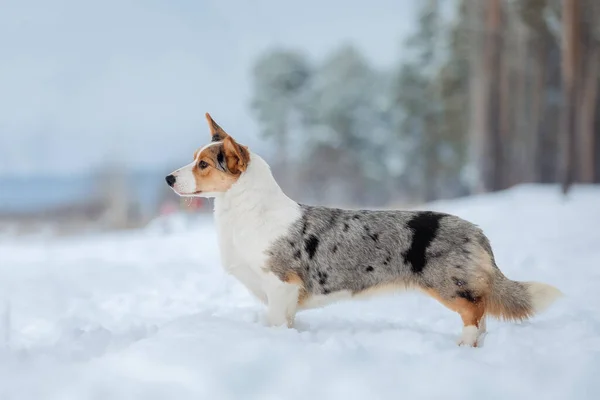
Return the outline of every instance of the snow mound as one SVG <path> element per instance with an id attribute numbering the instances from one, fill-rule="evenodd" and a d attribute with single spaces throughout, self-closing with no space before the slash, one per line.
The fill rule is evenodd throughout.
<path id="1" fill-rule="evenodd" d="M 555 186 L 520 186 L 504 192 L 430 204 L 423 208 L 454 213 L 481 226 L 491 239 L 498 265 L 510 279 L 543 282 L 556 286 L 566 295 L 542 314 L 525 323 L 488 322 L 488 334 L 482 349 L 458 348 L 454 342 L 461 329 L 461 319 L 431 299 L 414 292 L 364 301 L 342 303 L 298 314 L 296 329 L 267 328 L 258 323 L 263 308 L 234 280 L 220 269 L 216 235 L 211 220 L 199 219 L 192 228 L 180 218 L 158 222 L 144 231 L 76 238 L 11 240 L 0 244 L 0 400 L 57 399 L 305 399 L 309 398 L 352 399 L 442 398 L 447 399 L 600 399 L 600 230 L 600 187 L 577 186 L 566 200 Z"/>

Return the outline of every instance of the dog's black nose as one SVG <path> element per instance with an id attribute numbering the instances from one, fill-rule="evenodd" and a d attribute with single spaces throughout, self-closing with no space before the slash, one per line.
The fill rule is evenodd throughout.
<path id="1" fill-rule="evenodd" d="M 166 177 L 166 181 L 168 185 L 172 187 L 174 184 L 176 180 L 176 179 L 173 175 L 169 175 Z"/>

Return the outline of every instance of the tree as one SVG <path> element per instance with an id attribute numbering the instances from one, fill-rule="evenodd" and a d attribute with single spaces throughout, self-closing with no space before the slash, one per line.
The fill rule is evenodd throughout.
<path id="1" fill-rule="evenodd" d="M 527 63 L 520 72 L 525 80 L 529 76 L 533 80 L 530 91 L 528 91 L 528 100 L 531 105 L 529 116 L 529 123 L 524 126 L 526 130 L 522 133 L 527 137 L 525 157 L 527 161 L 522 167 L 524 171 L 524 180 L 531 182 L 537 182 L 550 179 L 554 172 L 548 171 L 543 158 L 556 153 L 555 141 L 551 139 L 552 135 L 544 134 L 550 127 L 543 122 L 550 120 L 553 113 L 547 100 L 549 89 L 554 83 L 551 77 L 551 65 L 556 62 L 551 55 L 557 51 L 557 45 L 552 35 L 545 15 L 549 10 L 548 0 L 530 0 L 515 3 L 519 19 L 523 22 L 526 28 L 527 36 L 526 50 Z M 551 157 L 551 165 L 555 158 Z"/>
<path id="2" fill-rule="evenodd" d="M 483 153 L 481 160 L 486 160 L 480 164 L 483 176 L 483 182 L 487 191 L 498 190 L 504 188 L 503 163 L 503 148 L 500 129 L 500 70 L 502 43 L 502 0 L 491 0 L 486 2 L 485 19 L 485 48 L 483 54 L 483 89 L 485 93 L 483 111 L 484 121 L 483 144 L 482 149 Z"/>
<path id="3" fill-rule="evenodd" d="M 272 111 L 282 106 L 277 98 L 294 99 L 294 113 L 302 117 L 299 125 L 306 141 L 304 160 L 311 160 L 298 165 L 306 180 L 303 187 L 311 187 L 312 195 L 334 201 L 347 197 L 361 203 L 377 201 L 402 192 L 416 193 L 409 199 L 426 201 L 474 192 L 496 191 L 524 182 L 562 182 L 565 192 L 573 182 L 600 182 L 600 104 L 599 100 L 600 67 L 600 1 L 593 0 L 454 0 L 458 13 L 447 13 L 446 2 L 422 1 L 415 32 L 404 42 L 402 63 L 387 71 L 375 69 L 352 45 L 339 48 L 310 72 L 309 77 L 293 95 L 265 96 L 273 104 L 262 108 Z M 275 127 L 277 118 L 287 113 L 276 112 L 275 117 L 263 118 Z M 367 198 L 367 193 L 376 193 L 379 199 Z"/>
<path id="4" fill-rule="evenodd" d="M 598 22 L 600 18 L 600 6 L 596 0 L 582 0 L 585 11 L 581 16 L 581 50 L 580 59 L 581 67 L 580 77 L 581 81 L 580 88 L 578 127 L 578 175 L 581 182 L 594 183 L 597 152 L 595 148 L 595 139 L 594 124 L 596 116 L 596 105 L 598 97 L 598 91 L 600 71 L 600 28 Z"/>
<path id="5" fill-rule="evenodd" d="M 575 177 L 575 153 L 576 149 L 575 144 L 577 125 L 577 119 L 576 115 L 578 94 L 579 87 L 578 82 L 580 47 L 579 39 L 580 19 L 579 0 L 563 0 L 562 19 L 563 17 L 562 56 L 563 88 L 564 95 L 562 115 L 561 150 L 561 180 L 563 193 L 567 193 Z"/>
<path id="6" fill-rule="evenodd" d="M 463 32 L 459 23 L 449 28 L 443 22 L 438 1 L 430 0 L 422 5 L 417 31 L 405 43 L 405 53 L 407 57 L 398 70 L 394 87 L 394 100 L 398 134 L 402 141 L 406 141 L 410 149 L 407 153 L 411 187 L 419 192 L 419 198 L 428 201 L 441 197 L 445 193 L 460 194 L 460 175 L 465 162 L 464 143 L 465 120 L 464 115 L 464 103 L 467 99 L 464 89 L 466 79 L 464 51 L 461 40 Z"/>
<path id="7" fill-rule="evenodd" d="M 275 49 L 264 54 L 258 59 L 253 68 L 253 77 L 254 89 L 251 107 L 257 118 L 264 137 L 274 139 L 277 145 L 277 160 L 275 161 L 284 180 L 289 178 L 287 170 L 289 157 L 288 148 L 290 137 L 291 123 L 302 101 L 302 97 L 311 75 L 311 67 L 303 54 L 290 50 Z"/>
<path id="8" fill-rule="evenodd" d="M 355 171 L 349 176 L 339 170 L 340 175 L 331 175 L 332 185 L 344 184 L 349 195 L 363 203 L 376 203 L 386 196 L 383 190 L 368 191 L 367 186 L 377 181 L 378 186 L 385 183 L 388 176 L 387 160 L 393 155 L 394 143 L 387 116 L 388 110 L 386 84 L 385 76 L 372 68 L 355 47 L 343 46 L 335 51 L 315 72 L 310 88 L 310 92 L 304 109 L 305 122 L 310 135 L 309 152 L 320 154 L 330 154 L 331 160 L 343 158 L 353 165 L 345 169 Z M 337 169 L 333 164 L 327 171 L 331 172 Z M 312 164 L 305 166 L 311 168 Z"/>

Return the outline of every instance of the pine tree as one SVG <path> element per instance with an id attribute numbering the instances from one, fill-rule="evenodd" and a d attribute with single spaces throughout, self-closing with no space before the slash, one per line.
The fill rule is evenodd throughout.
<path id="1" fill-rule="evenodd" d="M 346 192 L 353 199 L 362 204 L 380 203 L 386 196 L 385 184 L 388 173 L 387 161 L 393 148 L 393 141 L 387 116 L 388 108 L 385 75 L 372 68 L 356 48 L 348 45 L 335 50 L 315 72 L 304 109 L 305 121 L 310 133 L 310 153 L 320 156 L 310 158 L 315 161 L 304 167 L 318 174 L 324 170 L 330 175 L 329 186 L 338 193 Z M 338 198 L 330 198 L 329 201 L 343 201 Z"/>
<path id="2" fill-rule="evenodd" d="M 410 188 L 418 192 L 420 200 L 429 201 L 445 195 L 456 195 L 461 192 L 460 184 L 460 174 L 465 162 L 465 151 L 464 134 L 466 125 L 464 106 L 467 98 L 464 92 L 467 76 L 464 72 L 467 67 L 461 40 L 463 34 L 459 24 L 450 29 L 443 21 L 439 4 L 437 0 L 430 0 L 424 4 L 420 14 L 417 32 L 406 41 L 404 53 L 408 58 L 398 69 L 394 86 L 396 111 L 394 119 L 399 137 L 408 143 L 410 151 L 406 152 L 408 183 Z"/>
<path id="3" fill-rule="evenodd" d="M 303 96 L 311 76 L 311 68 L 309 62 L 302 53 L 290 50 L 275 49 L 267 52 L 258 59 L 253 68 L 253 96 L 251 102 L 251 108 L 257 118 L 262 135 L 266 138 L 275 140 L 277 147 L 277 157 L 276 162 L 279 174 L 284 181 L 289 179 L 288 172 L 288 165 L 290 159 L 289 146 L 293 121 L 298 120 L 298 115 Z"/>

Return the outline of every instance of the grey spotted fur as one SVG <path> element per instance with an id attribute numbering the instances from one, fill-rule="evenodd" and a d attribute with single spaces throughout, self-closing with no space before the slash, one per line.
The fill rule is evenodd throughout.
<path id="1" fill-rule="evenodd" d="M 289 230 L 287 236 L 279 238 L 268 251 L 269 257 L 268 268 L 285 281 L 291 272 L 299 276 L 308 295 L 333 293 L 344 290 L 357 294 L 368 289 L 391 283 L 426 289 L 434 289 L 443 299 L 450 300 L 460 297 L 475 303 L 491 292 L 489 302 L 498 301 L 518 314 L 527 314 L 531 307 L 531 301 L 524 284 L 509 280 L 497 268 L 489 241 L 479 227 L 456 216 L 426 211 L 359 211 L 307 206 L 302 205 L 302 216 Z"/>

